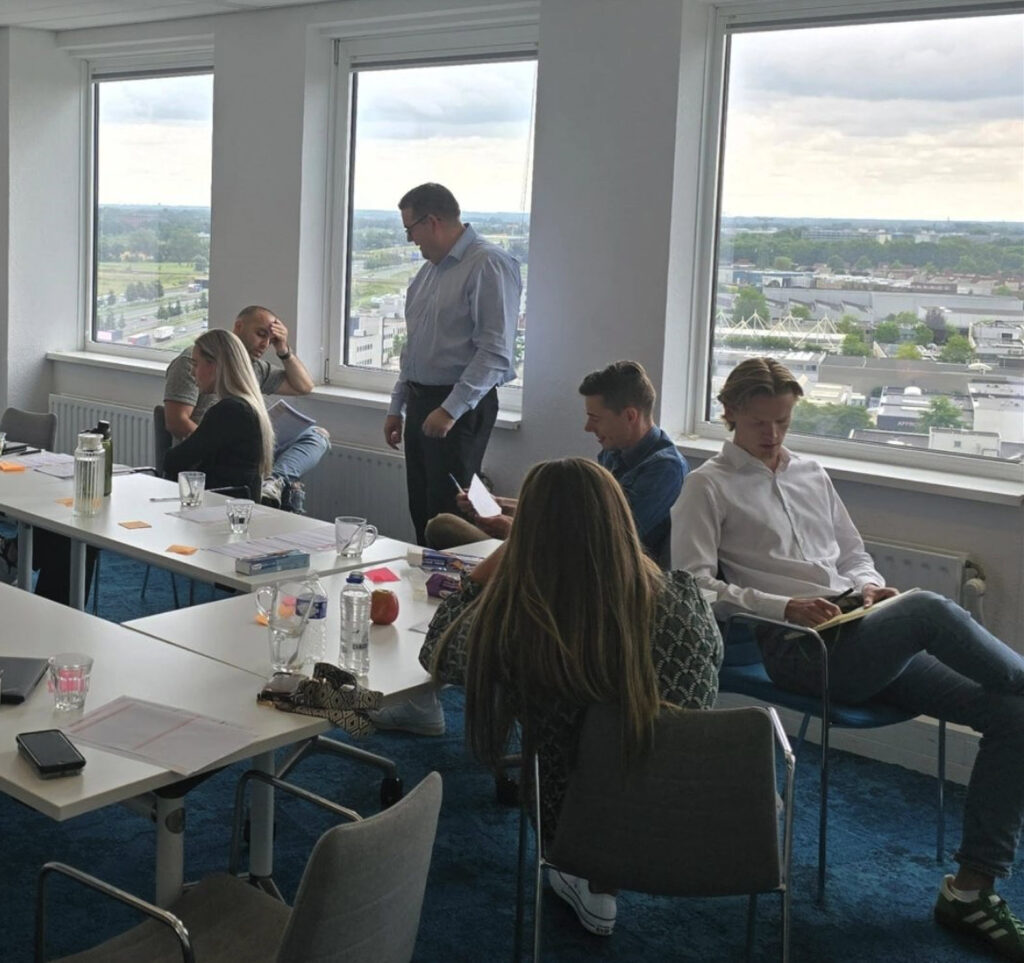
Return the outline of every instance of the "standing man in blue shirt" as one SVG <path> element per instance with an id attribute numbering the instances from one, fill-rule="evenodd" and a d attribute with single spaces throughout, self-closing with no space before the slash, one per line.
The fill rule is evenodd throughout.
<path id="1" fill-rule="evenodd" d="M 470 224 L 462 224 L 460 206 L 451 192 L 440 184 L 426 183 L 410 190 L 398 204 L 408 240 L 417 244 L 426 262 L 408 287 L 405 311 L 407 339 L 401 353 L 399 375 L 384 424 L 385 441 L 394 449 L 404 440 L 410 511 L 419 543 L 424 545 L 426 520 L 441 512 L 454 512 L 456 491 L 449 475 L 468 480 L 479 469 L 498 411 L 497 387 L 514 379 L 513 353 L 522 287 L 519 262 L 498 246 L 480 239 Z"/>

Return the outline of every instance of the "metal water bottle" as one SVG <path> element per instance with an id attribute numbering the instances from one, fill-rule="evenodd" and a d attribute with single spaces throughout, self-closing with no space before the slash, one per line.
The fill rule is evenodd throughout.
<path id="1" fill-rule="evenodd" d="M 92 516 L 99 513 L 102 506 L 105 463 L 105 455 L 102 436 L 92 432 L 83 432 L 78 435 L 78 445 L 74 454 L 74 492 L 73 513 L 77 516 Z"/>
<path id="2" fill-rule="evenodd" d="M 110 422 L 105 420 L 99 420 L 95 432 L 102 436 L 105 455 L 103 496 L 110 496 L 112 490 L 113 444 Z"/>

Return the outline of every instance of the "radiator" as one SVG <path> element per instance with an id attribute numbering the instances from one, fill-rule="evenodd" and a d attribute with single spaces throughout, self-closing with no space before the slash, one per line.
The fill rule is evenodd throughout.
<path id="1" fill-rule="evenodd" d="M 317 467 L 304 478 L 307 496 L 306 508 L 309 515 L 332 521 L 337 515 L 353 515 L 367 518 L 384 535 L 404 541 L 415 542 L 415 535 L 408 509 L 404 458 L 398 454 L 350 446 L 332 445 Z"/>
<path id="2" fill-rule="evenodd" d="M 76 446 L 78 433 L 94 427 L 99 419 L 110 421 L 111 427 L 115 462 L 135 466 L 152 465 L 154 456 L 153 410 L 114 405 L 105 402 L 62 395 L 50 394 L 49 399 L 49 411 L 57 415 L 56 451 L 72 454 Z"/>
<path id="3" fill-rule="evenodd" d="M 865 547 L 872 557 L 876 568 L 888 584 L 903 590 L 915 587 L 930 590 L 956 601 L 968 609 L 978 622 L 982 622 L 982 599 L 985 588 L 984 577 L 980 567 L 965 554 L 938 549 L 869 540 L 865 540 Z"/>

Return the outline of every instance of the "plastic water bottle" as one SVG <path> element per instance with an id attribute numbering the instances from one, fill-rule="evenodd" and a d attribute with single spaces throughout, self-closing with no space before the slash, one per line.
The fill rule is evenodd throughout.
<path id="1" fill-rule="evenodd" d="M 102 508 L 105 458 L 102 435 L 84 431 L 78 435 L 78 445 L 74 454 L 74 490 L 73 513 L 77 516 L 92 516 L 98 514 Z"/>
<path id="2" fill-rule="evenodd" d="M 340 595 L 341 621 L 339 656 L 339 664 L 359 676 L 367 675 L 369 668 L 369 642 L 371 599 L 370 593 L 364 583 L 364 575 L 360 572 L 354 572 L 348 576 Z"/>
<path id="3" fill-rule="evenodd" d="M 305 652 L 303 662 L 311 667 L 317 662 L 325 661 L 327 657 L 327 609 L 328 601 L 327 592 L 315 571 L 305 580 L 303 593 L 299 596 L 296 611 L 300 616 L 305 614 L 306 608 L 310 608 L 303 640 Z"/>

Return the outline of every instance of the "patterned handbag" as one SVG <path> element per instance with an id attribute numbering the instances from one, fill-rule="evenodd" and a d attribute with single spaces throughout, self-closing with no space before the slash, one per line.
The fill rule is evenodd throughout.
<path id="1" fill-rule="evenodd" d="M 319 662 L 315 664 L 312 678 L 302 678 L 291 692 L 275 692 L 264 690 L 258 697 L 260 701 L 272 703 L 279 710 L 326 718 L 334 725 L 355 736 L 370 735 L 375 729 L 365 711 L 381 708 L 382 693 L 362 687 L 354 674 L 329 663 Z"/>

